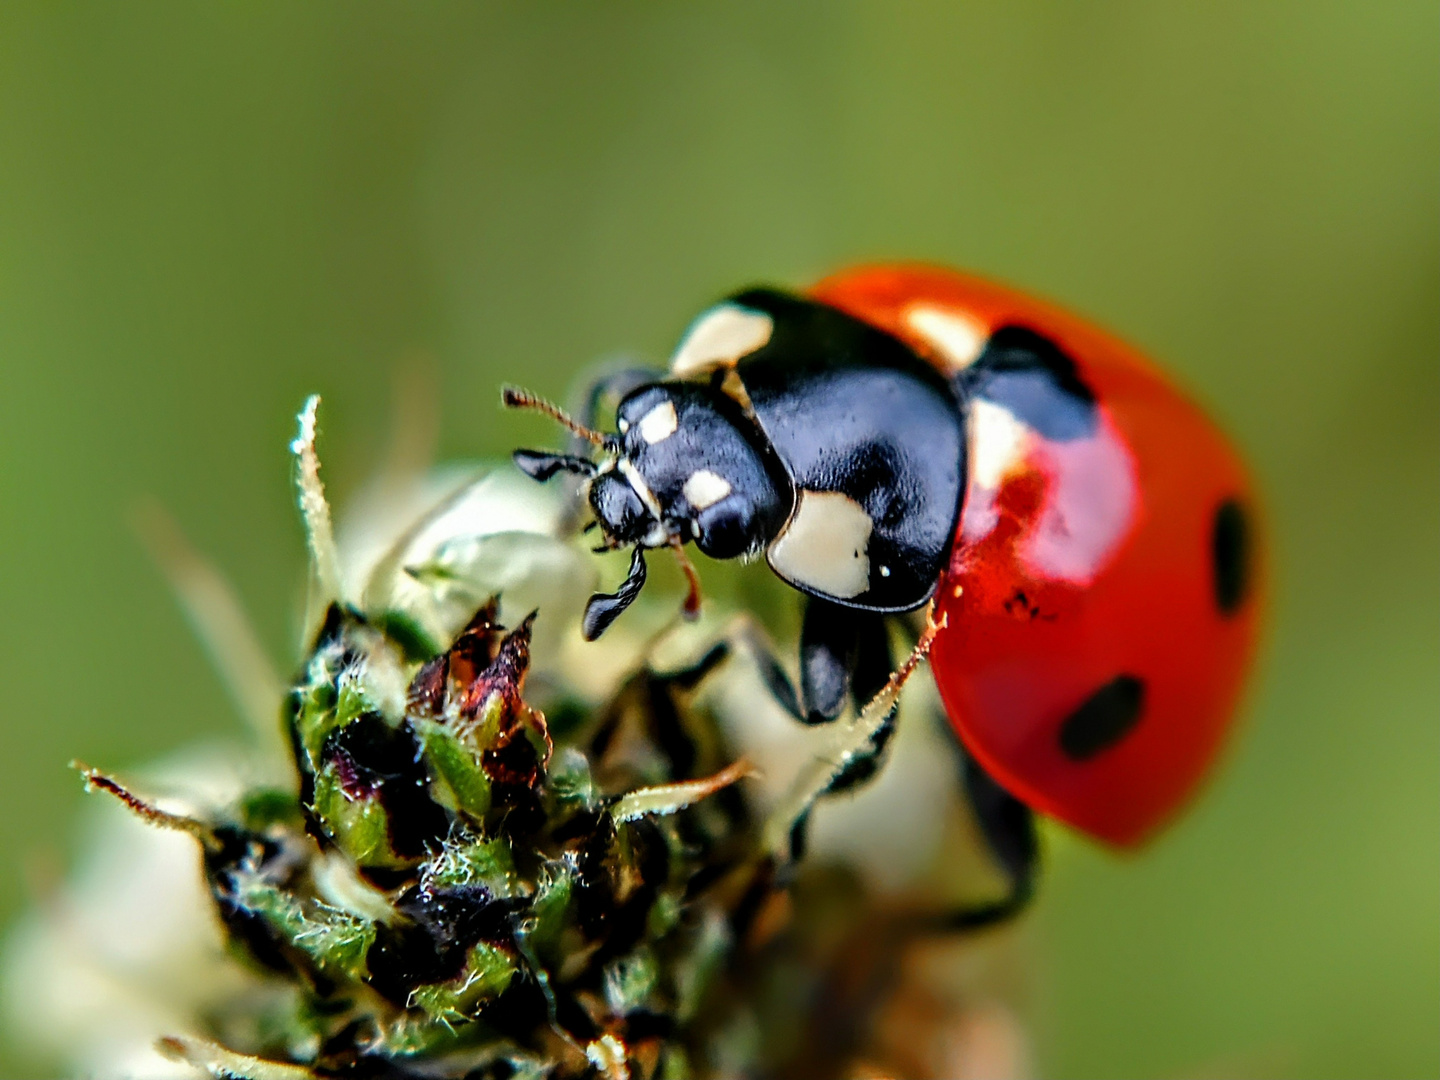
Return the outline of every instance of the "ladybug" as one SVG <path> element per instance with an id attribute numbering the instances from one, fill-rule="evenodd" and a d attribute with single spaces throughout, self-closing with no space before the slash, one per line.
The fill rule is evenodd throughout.
<path id="1" fill-rule="evenodd" d="M 961 748 L 966 787 L 982 830 L 1012 882 L 1006 901 L 955 915 L 952 925 L 974 926 L 1015 913 L 1031 896 L 1036 850 L 1031 812 L 1037 810 L 1116 846 L 1137 845 L 1168 820 L 1193 792 L 1222 745 L 1254 646 L 1260 604 L 1254 493 L 1240 458 L 1206 416 L 1138 351 L 1081 319 L 1012 289 L 945 269 L 880 265 L 825 279 L 802 296 L 765 287 L 739 292 L 693 321 L 666 373 L 621 372 L 591 390 L 589 421 L 606 393 L 618 396 L 615 434 L 597 432 L 522 391 L 507 391 L 506 404 L 545 410 L 595 447 L 592 453 L 515 452 L 516 464 L 539 480 L 563 471 L 581 475 L 606 548 L 633 546 L 630 574 L 616 593 L 593 596 L 582 629 L 593 640 L 635 599 L 645 580 L 645 550 L 670 547 L 692 577 L 691 609 L 699 599 L 682 545 L 692 542 L 713 559 L 764 557 L 775 574 L 805 595 L 798 694 L 773 659 L 763 669 L 778 699 L 805 722 L 822 723 L 879 692 L 894 669 L 885 619 L 933 604 L 931 671 Z"/>

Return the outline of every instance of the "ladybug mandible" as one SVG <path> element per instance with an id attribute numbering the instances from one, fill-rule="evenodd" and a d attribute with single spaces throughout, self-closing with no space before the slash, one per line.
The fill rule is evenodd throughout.
<path id="1" fill-rule="evenodd" d="M 617 434 L 600 434 L 523 392 L 507 391 L 506 404 L 544 410 L 596 447 L 596 455 L 516 451 L 517 465 L 539 480 L 564 470 L 582 475 L 606 547 L 633 546 L 630 575 L 616 593 L 592 597 L 583 630 L 594 639 L 635 599 L 645 581 L 644 550 L 671 547 L 692 579 L 690 608 L 699 602 L 684 543 L 718 559 L 764 555 L 774 573 L 806 596 L 798 696 L 773 660 L 763 667 L 777 698 L 806 723 L 824 722 L 877 693 L 894 669 L 884 619 L 932 603 L 939 622 L 929 663 L 962 753 L 970 802 L 1013 887 L 1006 902 L 955 916 L 953 925 L 976 925 L 1012 914 L 1030 897 L 1035 859 L 1032 808 L 1117 845 L 1137 844 L 1169 818 L 1192 792 L 1221 746 L 1255 642 L 1259 602 L 1253 491 L 1237 455 L 1203 413 L 1132 348 L 1072 315 L 1008 288 L 943 269 L 884 265 L 826 279 L 802 296 L 764 288 L 742 292 L 703 313 L 684 336 L 667 375 L 622 371 L 591 391 L 588 424 L 605 393 L 618 395 Z"/>

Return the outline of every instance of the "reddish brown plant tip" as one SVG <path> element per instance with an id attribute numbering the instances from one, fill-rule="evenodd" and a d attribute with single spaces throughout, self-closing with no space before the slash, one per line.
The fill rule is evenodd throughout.
<path id="1" fill-rule="evenodd" d="M 79 761 L 72 761 L 70 766 L 80 772 L 85 782 L 86 791 L 100 790 L 115 797 L 129 810 L 144 821 L 153 826 L 185 833 L 193 837 L 208 849 L 214 850 L 218 845 L 213 829 L 202 821 L 180 814 L 166 812 L 138 796 L 112 777 Z"/>
<path id="2" fill-rule="evenodd" d="M 531 613 L 518 627 L 504 638 L 492 661 L 482 670 L 474 674 L 466 686 L 452 659 L 452 678 L 461 689 L 460 714 L 469 717 L 475 717 L 493 694 L 499 693 L 504 701 L 506 715 L 513 714 L 523 708 L 521 700 L 525 677 L 529 669 L 531 632 L 535 613 Z"/>
<path id="3" fill-rule="evenodd" d="M 406 705 L 407 713 L 413 716 L 438 717 L 444 710 L 450 665 L 450 653 L 444 653 L 423 665 L 412 680 L 408 688 Z"/>
<path id="4" fill-rule="evenodd" d="M 497 633 L 501 628 L 498 622 L 498 599 L 492 597 L 476 613 L 458 636 L 449 650 L 450 670 L 457 683 L 464 685 L 472 681 L 478 673 L 490 664 L 495 655 Z"/>
<path id="5" fill-rule="evenodd" d="M 496 644 L 497 633 L 501 628 L 498 622 L 498 598 L 492 598 L 479 608 L 448 650 L 424 664 L 411 681 L 407 691 L 407 712 L 415 716 L 436 717 L 442 714 L 446 703 L 452 694 L 460 695 L 463 700 L 491 666 L 497 653 Z"/>

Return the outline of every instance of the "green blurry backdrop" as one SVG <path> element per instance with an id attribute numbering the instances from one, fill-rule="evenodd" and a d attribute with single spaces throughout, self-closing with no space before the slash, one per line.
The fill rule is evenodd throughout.
<path id="1" fill-rule="evenodd" d="M 137 499 L 154 494 L 232 575 L 276 656 L 290 656 L 302 557 L 284 446 L 304 393 L 324 392 L 327 476 L 341 499 L 377 460 L 396 365 L 414 353 L 429 356 L 443 386 L 445 454 L 494 454 L 540 429 L 497 413 L 496 385 L 507 377 L 561 395 L 578 366 L 618 350 L 659 357 L 706 301 L 756 278 L 798 283 L 854 260 L 901 256 L 965 265 L 1030 287 L 1098 317 L 1163 356 L 1213 407 L 1254 460 L 1273 512 L 1277 600 L 1271 646 L 1230 764 L 1192 815 L 1137 861 L 1067 849 L 1050 872 L 1035 924 L 1034 1026 L 1044 1076 L 1422 1076 L 1440 1072 L 1440 688 L 1437 281 L 1440 90 L 1434 3 L 781 4 L 758 3 L 443 5 L 5 5 L 0 10 L 0 832 L 0 920 L 25 901 L 25 868 L 65 851 L 81 797 L 70 756 L 121 767 L 237 728 L 197 645 L 124 521 Z"/>

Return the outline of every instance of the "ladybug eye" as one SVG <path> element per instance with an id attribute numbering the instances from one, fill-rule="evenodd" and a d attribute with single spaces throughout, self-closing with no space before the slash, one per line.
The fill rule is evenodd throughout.
<path id="1" fill-rule="evenodd" d="M 631 486 L 614 473 L 600 477 L 593 483 L 590 493 L 591 506 L 604 531 L 610 539 L 623 543 L 633 542 L 649 527 L 648 514 L 645 507 Z"/>
<path id="2" fill-rule="evenodd" d="M 754 544 L 753 516 L 748 505 L 737 499 L 728 499 L 697 515 L 695 519 L 699 532 L 696 542 L 697 547 L 709 557 L 721 560 L 738 557 L 751 549 Z"/>

